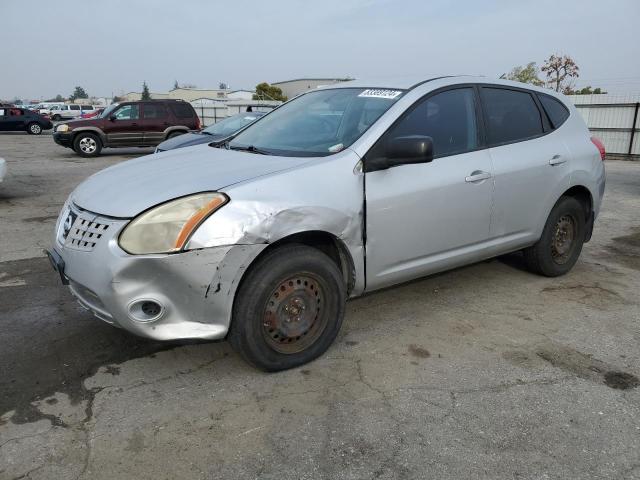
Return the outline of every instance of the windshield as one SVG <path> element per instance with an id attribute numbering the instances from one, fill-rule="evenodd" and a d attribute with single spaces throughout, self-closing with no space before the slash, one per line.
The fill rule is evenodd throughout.
<path id="1" fill-rule="evenodd" d="M 107 118 L 111 113 L 113 111 L 119 106 L 119 103 L 114 103 L 105 108 L 99 116 L 101 118 Z"/>
<path id="2" fill-rule="evenodd" d="M 242 113 L 227 118 L 219 122 L 204 129 L 203 132 L 213 135 L 228 135 L 234 133 L 262 116 L 250 113 Z"/>
<path id="3" fill-rule="evenodd" d="M 400 98 L 403 92 L 398 90 L 351 88 L 341 88 L 316 91 L 302 95 L 285 104 L 242 132 L 229 143 L 230 149 L 241 149 L 263 153 L 287 156 L 324 156 L 336 153 L 348 147 L 356 140 L 385 112 Z"/>

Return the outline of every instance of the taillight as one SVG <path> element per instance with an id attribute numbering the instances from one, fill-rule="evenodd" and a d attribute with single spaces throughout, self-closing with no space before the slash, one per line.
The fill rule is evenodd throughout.
<path id="1" fill-rule="evenodd" d="M 604 145 L 601 140 L 596 137 L 591 136 L 591 142 L 597 147 L 600 153 L 601 159 L 603 162 L 605 159 L 606 153 Z"/>

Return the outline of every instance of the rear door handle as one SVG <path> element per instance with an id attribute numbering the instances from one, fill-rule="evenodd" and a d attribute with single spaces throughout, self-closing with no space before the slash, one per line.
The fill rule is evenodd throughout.
<path id="1" fill-rule="evenodd" d="M 465 182 L 470 183 L 476 183 L 491 178 L 491 174 L 487 172 L 477 170 L 472 172 L 469 176 L 465 177 Z"/>
<path id="2" fill-rule="evenodd" d="M 556 153 L 549 161 L 549 165 L 554 166 L 566 163 L 566 159 L 564 159 L 561 155 L 557 154 Z"/>

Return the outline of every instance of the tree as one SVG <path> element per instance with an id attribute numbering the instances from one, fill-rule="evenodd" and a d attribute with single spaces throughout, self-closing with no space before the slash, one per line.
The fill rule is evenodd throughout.
<path id="1" fill-rule="evenodd" d="M 151 100 L 151 95 L 149 91 L 148 84 L 147 86 L 146 81 L 144 81 L 141 95 L 141 100 Z"/>
<path id="2" fill-rule="evenodd" d="M 228 84 L 224 82 L 220 82 L 219 85 L 219 89 L 221 90 L 225 90 L 229 89 L 229 88 Z"/>
<path id="3" fill-rule="evenodd" d="M 176 90 L 174 89 L 178 89 L 180 88 L 179 84 L 177 80 L 176 81 L 175 79 L 173 89 Z"/>
<path id="4" fill-rule="evenodd" d="M 571 93 L 573 85 L 573 80 L 579 76 L 579 68 L 573 59 L 567 55 L 562 56 L 553 54 L 546 60 L 540 70 L 546 74 L 548 86 L 558 92 Z"/>
<path id="5" fill-rule="evenodd" d="M 124 98 L 117 95 L 114 95 L 113 100 L 112 98 L 112 103 L 118 103 L 123 101 L 124 99 Z"/>
<path id="6" fill-rule="evenodd" d="M 283 95 L 282 90 L 278 87 L 270 85 L 266 82 L 262 82 L 256 86 L 256 93 L 252 95 L 254 100 L 267 100 L 286 101 L 287 97 Z"/>
<path id="7" fill-rule="evenodd" d="M 538 77 L 539 71 L 535 62 L 530 62 L 525 66 L 516 66 L 507 74 L 503 74 L 500 78 L 506 79 L 523 83 L 531 84 L 537 86 L 543 86 L 544 82 Z"/>
<path id="8" fill-rule="evenodd" d="M 77 99 L 85 99 L 89 98 L 89 96 L 84 89 L 80 86 L 76 86 L 73 93 L 69 98 L 69 100 L 74 101 Z"/>
<path id="9" fill-rule="evenodd" d="M 601 94 L 606 94 L 607 92 L 602 90 L 600 87 L 593 89 L 592 90 L 591 86 L 589 86 L 573 91 L 572 91 L 567 94 L 578 95 L 582 95 Z"/>

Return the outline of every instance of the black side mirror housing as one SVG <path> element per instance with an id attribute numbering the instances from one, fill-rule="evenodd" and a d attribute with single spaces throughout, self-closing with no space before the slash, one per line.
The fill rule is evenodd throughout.
<path id="1" fill-rule="evenodd" d="M 109 118 L 110 121 L 113 122 L 118 118 L 114 115 L 111 115 Z"/>
<path id="2" fill-rule="evenodd" d="M 433 161 L 433 141 L 431 137 L 419 135 L 406 136 L 391 138 L 387 143 L 385 151 L 389 166 L 393 166 L 407 164 L 425 163 Z"/>
<path id="3" fill-rule="evenodd" d="M 389 139 L 384 147 L 384 155 L 376 158 L 365 159 L 365 171 L 370 172 L 387 169 L 391 167 L 408 164 L 412 164 L 427 163 L 433 161 L 433 140 L 430 136 L 414 135 L 397 137 Z"/>

